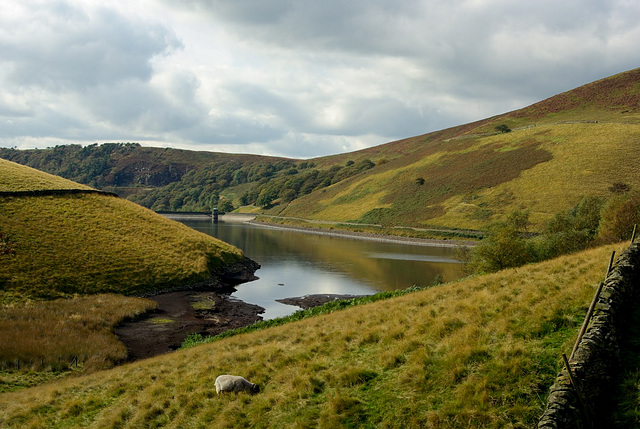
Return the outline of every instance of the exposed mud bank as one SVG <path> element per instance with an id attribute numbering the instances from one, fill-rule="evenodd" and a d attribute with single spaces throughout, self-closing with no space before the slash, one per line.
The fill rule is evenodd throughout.
<path id="1" fill-rule="evenodd" d="M 265 310 L 261 307 L 230 298 L 231 291 L 220 292 L 195 290 L 164 293 L 149 298 L 157 303 L 157 309 L 147 314 L 142 318 L 122 324 L 116 330 L 116 334 L 126 346 L 128 351 L 128 357 L 130 361 L 142 359 L 173 351 L 179 347 L 189 334 L 198 333 L 204 335 L 215 335 L 230 329 L 238 328 L 252 324 L 263 319 L 260 315 Z"/>
<path id="2" fill-rule="evenodd" d="M 307 309 L 322 305 L 328 302 L 336 300 L 349 299 L 361 297 L 364 295 L 349 295 L 327 294 L 313 294 L 300 297 L 294 297 L 281 299 L 277 299 L 276 301 L 284 304 L 290 305 L 297 306 L 303 309 Z"/>
<path id="3" fill-rule="evenodd" d="M 127 348 L 129 361 L 146 358 L 172 351 L 178 348 L 188 335 L 195 333 L 206 335 L 215 335 L 228 330 L 250 325 L 263 318 L 259 315 L 265 311 L 262 307 L 237 300 L 229 297 L 235 290 L 232 286 L 257 279 L 254 273 L 261 266 L 247 257 L 238 262 L 215 271 L 209 280 L 196 283 L 181 285 L 146 297 L 156 302 L 158 308 L 136 319 L 124 322 L 115 329 L 115 333 Z"/>

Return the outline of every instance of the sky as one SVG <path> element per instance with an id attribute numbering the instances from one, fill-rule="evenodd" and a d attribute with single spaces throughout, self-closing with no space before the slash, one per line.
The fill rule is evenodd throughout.
<path id="1" fill-rule="evenodd" d="M 640 3 L 636 0 L 542 0 L 525 2 L 516 0 L 25 0 L 1 0 L 0 5 L 0 147 L 43 148 L 63 144 L 86 144 L 109 142 L 136 142 L 149 146 L 306 158 L 349 152 L 466 123 L 514 110 L 604 77 L 640 67 Z"/>

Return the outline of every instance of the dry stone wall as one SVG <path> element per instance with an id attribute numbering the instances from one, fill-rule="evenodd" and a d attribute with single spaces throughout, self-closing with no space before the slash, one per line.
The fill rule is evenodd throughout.
<path id="1" fill-rule="evenodd" d="M 602 414 L 603 404 L 607 403 L 613 387 L 612 382 L 620 364 L 619 334 L 625 323 L 629 320 L 632 307 L 639 297 L 640 263 L 640 244 L 634 243 L 620 255 L 614 267 L 607 277 L 595 306 L 593 315 L 573 357 L 569 362 L 578 386 L 577 392 L 572 385 L 566 367 L 562 370 L 551 388 L 546 410 L 538 424 L 538 429 L 607 427 Z"/>

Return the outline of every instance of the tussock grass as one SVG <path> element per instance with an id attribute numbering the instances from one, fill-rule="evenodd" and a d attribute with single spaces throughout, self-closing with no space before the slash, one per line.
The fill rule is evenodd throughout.
<path id="1" fill-rule="evenodd" d="M 0 256 L 0 302 L 15 297 L 32 297 L 51 298 L 81 294 L 106 293 L 140 294 L 187 283 L 207 280 L 217 269 L 241 259 L 243 254 L 237 248 L 158 215 L 149 210 L 115 197 L 91 194 L 41 197 L 5 197 L 0 200 L 0 224 L 13 250 L 12 254 Z"/>
<path id="2" fill-rule="evenodd" d="M 125 319 L 137 316 L 155 307 L 155 303 L 149 300 L 110 294 L 104 294 L 49 301 L 34 301 L 0 307 L 0 336 L 2 343 L 0 350 L 0 372 L 0 387 L 0 391 L 26 386 L 40 380 L 24 381 L 33 375 L 32 371 L 41 371 L 53 375 L 70 369 L 70 362 L 74 362 L 88 372 L 112 367 L 126 358 L 126 349 L 113 333 L 113 327 Z"/>
<path id="3" fill-rule="evenodd" d="M 621 251 L 623 244 L 598 248 L 533 265 L 472 278 L 397 297 L 230 338 L 94 374 L 49 385 L 0 395 L 0 427 L 17 427 L 339 427 L 343 426 L 455 428 L 472 427 L 533 427 L 544 407 L 547 391 L 561 365 L 561 353 L 570 350 L 598 281 L 602 280 L 611 250 Z M 214 380 L 221 373 L 237 373 L 262 386 L 261 394 L 253 396 L 242 394 L 216 398 Z"/>

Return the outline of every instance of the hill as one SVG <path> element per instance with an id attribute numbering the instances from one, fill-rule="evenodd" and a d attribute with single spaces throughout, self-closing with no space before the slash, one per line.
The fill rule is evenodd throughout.
<path id="1" fill-rule="evenodd" d="M 216 284 L 226 281 L 237 281 L 236 276 L 251 276 L 256 265 L 245 258 L 239 249 L 156 214 L 149 210 L 115 196 L 93 192 L 87 187 L 8 161 L 0 160 L 0 182 L 3 193 L 0 197 L 0 232 L 3 251 L 0 255 L 0 302 L 15 297 L 31 297 L 48 298 L 109 292 L 128 294 L 150 293 L 169 288 L 202 282 Z"/>
<path id="2" fill-rule="evenodd" d="M 597 284 L 601 279 L 612 250 L 620 251 L 621 245 L 597 248 L 550 261 L 473 278 L 366 305 L 265 330 L 237 336 L 78 378 L 12 393 L 0 394 L 0 427 L 24 427 L 336 427 L 533 427 L 542 411 L 549 388 L 561 366 L 561 353 L 570 350 Z M 217 374 L 241 374 L 261 386 L 261 394 L 216 397 L 214 383 Z"/>
<path id="3" fill-rule="evenodd" d="M 154 210 L 210 210 L 214 206 L 230 209 L 250 205 L 252 211 L 291 217 L 397 226 L 481 229 L 515 210 L 529 209 L 533 227 L 537 228 L 556 213 L 574 207 L 585 194 L 609 198 L 616 185 L 638 190 L 640 182 L 636 169 L 640 155 L 635 149 L 640 138 L 640 68 L 576 88 L 525 108 L 479 121 L 350 153 L 305 160 L 147 148 L 131 143 L 81 146 L 61 146 L 44 150 L 22 151 L 0 148 L 0 156 L 107 190 L 114 191 Z"/>
<path id="4" fill-rule="evenodd" d="M 585 195 L 611 196 L 610 188 L 618 182 L 637 190 L 640 182 L 636 167 L 640 154 L 636 149 L 640 138 L 640 112 L 638 105 L 640 82 L 640 68 L 569 91 L 526 108 L 477 122 L 364 150 L 351 154 L 327 158 L 321 161 L 367 158 L 376 162 L 376 167 L 330 187 L 295 200 L 278 214 L 284 216 L 345 221 L 354 220 L 375 224 L 421 226 L 430 225 L 464 228 L 484 228 L 489 222 L 500 219 L 513 210 L 529 210 L 534 224 L 539 225 L 557 212 L 571 208 Z M 503 124 L 512 132 L 500 132 L 495 129 Z"/>

